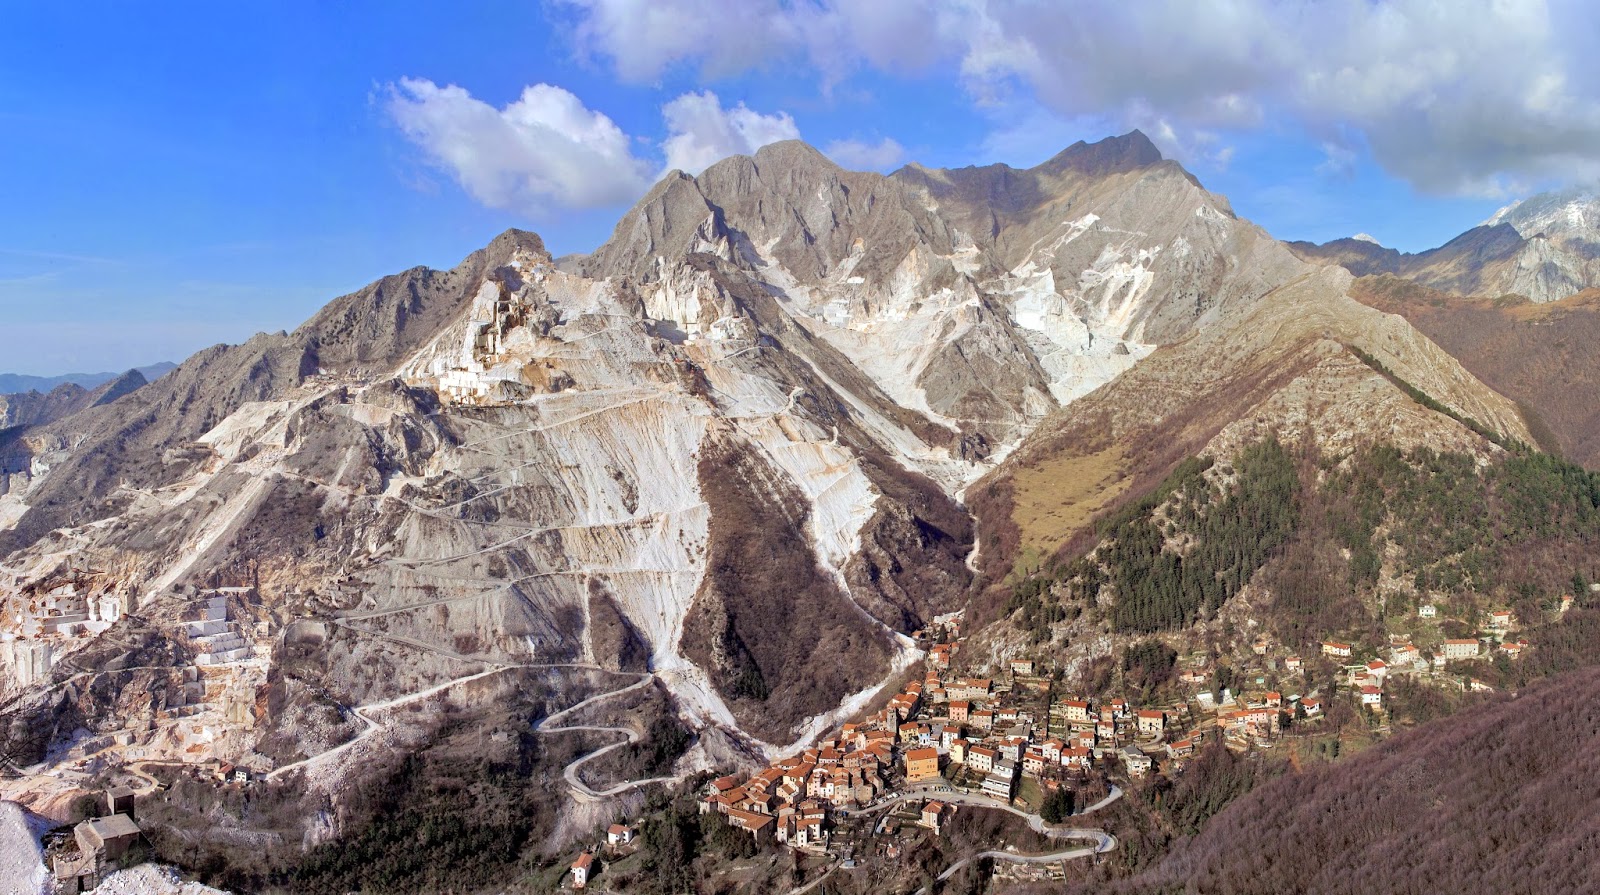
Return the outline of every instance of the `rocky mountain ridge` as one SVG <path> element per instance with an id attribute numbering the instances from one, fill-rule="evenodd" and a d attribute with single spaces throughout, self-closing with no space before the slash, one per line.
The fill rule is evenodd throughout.
<path id="1" fill-rule="evenodd" d="M 1304 241 L 1287 244 L 1304 260 L 1342 265 L 1358 276 L 1389 274 L 1410 279 L 1430 288 L 1461 295 L 1486 297 L 1521 296 L 1538 303 L 1556 301 L 1600 285 L 1600 201 L 1587 191 L 1573 190 L 1541 194 L 1507 205 L 1478 226 L 1435 249 L 1409 255 L 1382 246 L 1369 237 L 1340 239 L 1319 245 Z"/>
<path id="2" fill-rule="evenodd" d="M 0 373 L 0 394 L 20 394 L 32 391 L 47 393 L 63 385 L 73 385 L 92 391 L 109 382 L 126 375 L 127 371 L 121 372 L 75 373 L 52 376 L 44 376 L 10 373 Z M 177 367 L 177 363 L 161 362 L 132 369 L 151 382 Z"/>
<path id="3" fill-rule="evenodd" d="M 0 498 L 0 690 L 33 706 L 59 751 L 31 777 L 40 803 L 80 782 L 46 773 L 77 761 L 201 756 L 291 775 L 336 794 L 344 781 L 317 763 L 341 748 L 344 777 L 357 779 L 401 729 L 346 710 L 486 689 L 499 673 L 575 672 L 574 702 L 601 694 L 606 673 L 647 674 L 696 738 L 675 772 L 784 752 L 862 707 L 921 654 L 909 634 L 966 602 L 976 568 L 997 575 L 1021 539 L 1059 540 L 1063 527 L 1007 538 L 1027 471 L 1096 457 L 1134 483 L 1181 450 L 1227 451 L 1250 433 L 1281 426 L 1338 441 L 1380 425 L 1398 436 L 1490 449 L 1449 417 L 1423 409 L 1354 354 L 1357 347 L 1464 414 L 1520 438 L 1528 433 L 1516 409 L 1404 322 L 1350 300 L 1351 277 L 1300 261 L 1137 134 L 1072 147 L 1036 168 L 903 169 L 890 176 L 844 171 L 803 143 L 781 143 L 658 183 L 592 255 L 553 259 L 535 234 L 510 230 L 448 272 L 414 268 L 335 301 L 297 330 L 205 350 L 150 386 L 30 430 L 4 458 L 27 477 Z M 605 803 L 577 790 L 572 824 L 603 817 Z M 980 544 L 964 496 L 986 526 Z"/>

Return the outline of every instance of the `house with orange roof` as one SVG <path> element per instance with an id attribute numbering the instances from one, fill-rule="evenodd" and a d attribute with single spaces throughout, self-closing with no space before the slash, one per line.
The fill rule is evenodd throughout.
<path id="1" fill-rule="evenodd" d="M 1091 748 L 1076 747 L 1063 750 L 1060 756 L 1059 762 L 1063 767 L 1079 769 L 1088 769 L 1092 763 L 1093 753 Z"/>
<path id="2" fill-rule="evenodd" d="M 767 767 L 752 777 L 746 787 L 751 792 L 756 793 L 768 791 L 776 788 L 782 782 L 783 772 L 777 768 Z"/>
<path id="3" fill-rule="evenodd" d="M 928 747 L 907 750 L 904 755 L 904 762 L 907 783 L 914 783 L 937 778 L 939 774 L 939 754 L 936 749 Z"/>
<path id="4" fill-rule="evenodd" d="M 914 711 L 915 697 L 910 697 L 906 694 L 898 694 L 889 701 L 884 719 L 886 724 L 896 727 L 910 717 Z"/>
<path id="5" fill-rule="evenodd" d="M 570 871 L 572 875 L 572 888 L 580 890 L 586 887 L 594 868 L 594 856 L 588 852 L 584 852 L 570 866 Z"/>
<path id="6" fill-rule="evenodd" d="M 967 750 L 966 761 L 968 768 L 976 772 L 986 774 L 990 772 L 997 762 L 999 756 L 997 750 L 986 746 L 973 746 Z"/>
<path id="7" fill-rule="evenodd" d="M 948 813 L 953 815 L 955 808 L 937 800 L 931 800 L 922 807 L 919 824 L 924 827 L 931 830 L 935 835 L 940 835 L 943 822 Z"/>
<path id="8" fill-rule="evenodd" d="M 726 813 L 730 815 L 735 811 L 742 811 L 748 813 L 771 814 L 778 802 L 776 792 L 759 792 L 747 791 L 744 797 L 735 806 Z"/>
<path id="9" fill-rule="evenodd" d="M 724 793 L 715 793 L 703 799 L 700 804 L 700 814 L 709 813 L 713 811 L 724 814 L 744 798 L 744 790 L 740 788 Z"/>
<path id="10" fill-rule="evenodd" d="M 1477 639 L 1450 639 L 1443 642 L 1439 654 L 1447 661 L 1451 661 L 1474 658 L 1479 655 L 1480 643 Z"/>
<path id="11" fill-rule="evenodd" d="M 1030 746 L 1024 752 L 1022 764 L 1024 774 L 1037 777 L 1041 775 L 1047 763 L 1043 750 L 1037 746 Z M 1056 762 L 1048 762 L 1054 764 Z"/>
<path id="12" fill-rule="evenodd" d="M 1163 734 L 1165 729 L 1165 712 L 1158 710 L 1141 710 L 1136 713 L 1137 717 L 1138 730 L 1141 735 L 1152 736 L 1159 736 Z"/>
<path id="13" fill-rule="evenodd" d="M 769 814 L 758 813 L 737 809 L 729 811 L 727 817 L 730 825 L 737 829 L 743 830 L 750 833 L 757 842 L 764 842 L 773 835 L 776 819 Z"/>
<path id="14" fill-rule="evenodd" d="M 1082 700 L 1066 700 L 1061 703 L 1065 708 L 1065 717 L 1068 723 L 1086 723 L 1093 720 L 1090 703 Z"/>
<path id="15" fill-rule="evenodd" d="M 794 822 L 794 832 L 789 841 L 790 846 L 802 849 L 820 849 L 826 847 L 828 840 L 824 819 L 820 817 L 799 817 Z"/>

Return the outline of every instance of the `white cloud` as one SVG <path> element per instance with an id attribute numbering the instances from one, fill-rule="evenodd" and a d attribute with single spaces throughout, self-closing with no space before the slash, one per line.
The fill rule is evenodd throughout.
<path id="1" fill-rule="evenodd" d="M 422 149 L 432 163 L 451 174 L 473 198 L 487 206 L 538 215 L 556 208 L 577 209 L 613 206 L 633 201 L 647 190 L 660 165 L 633 152 L 637 142 L 601 112 L 590 110 L 570 91 L 544 83 L 526 87 L 518 99 L 499 110 L 454 85 L 442 87 L 424 79 L 405 79 L 385 89 L 387 111 L 409 140 Z M 715 93 L 685 93 L 661 107 L 667 137 L 660 144 L 666 170 L 679 169 L 695 175 L 724 157 L 749 153 L 773 142 L 801 136 L 789 113 L 761 114 L 741 103 L 725 109 Z"/>
<path id="2" fill-rule="evenodd" d="M 904 161 L 906 154 L 904 147 L 892 138 L 884 138 L 875 144 L 852 139 L 831 142 L 824 149 L 824 154 L 841 166 L 849 169 L 884 172 L 897 167 Z"/>
<path id="3" fill-rule="evenodd" d="M 1334 141 L 1323 141 L 1321 145 L 1325 160 L 1317 166 L 1317 173 L 1331 177 L 1347 178 L 1354 175 L 1357 158 L 1357 153 L 1355 149 Z"/>
<path id="4" fill-rule="evenodd" d="M 618 75 L 629 82 L 643 83 L 653 81 L 674 63 L 692 57 L 708 76 L 715 77 L 770 63 L 777 48 L 804 43 L 797 30 L 799 19 L 786 13 L 776 2 L 698 2 L 694 0 L 564 0 L 583 12 L 577 31 L 580 46 L 610 58 Z"/>
<path id="5" fill-rule="evenodd" d="M 669 135 L 662 145 L 668 170 L 677 169 L 696 175 L 717 161 L 732 155 L 753 153 L 762 146 L 787 139 L 798 139 L 800 135 L 793 119 L 785 112 L 763 116 L 740 103 L 732 109 L 725 109 L 715 93 L 705 92 L 685 94 L 666 104 L 662 110 Z"/>
<path id="6" fill-rule="evenodd" d="M 454 85 L 442 87 L 424 79 L 404 79 L 387 90 L 387 111 L 405 134 L 479 202 L 492 207 L 536 214 L 553 207 L 592 208 L 632 201 L 649 186 L 650 165 L 632 155 L 629 138 L 607 115 L 587 109 L 573 93 L 546 83 L 528 86 L 517 100 L 498 110 Z"/>
<path id="7" fill-rule="evenodd" d="M 877 0 L 869 4 L 832 0 L 566 0 L 579 9 L 579 32 L 591 53 L 610 59 L 622 77 L 649 81 L 676 64 L 694 65 L 714 77 L 772 65 L 808 65 L 825 86 L 867 66 L 902 74 L 938 64 L 951 65 L 980 104 L 1005 103 L 1019 85 L 1063 120 L 1101 119 L 1127 126 L 1166 122 L 1174 144 L 1225 164 L 1220 134 L 1268 126 L 1296 125 L 1319 144 L 1345 134 L 1367 148 L 1380 165 L 1426 191 L 1485 194 L 1531 178 L 1592 176 L 1600 166 L 1600 59 L 1587 44 L 1600 24 L 1600 10 L 1580 0 L 1323 0 L 1317 4 L 1276 0 L 1078 0 L 1072 3 L 1040 3 L 1035 0 Z"/>

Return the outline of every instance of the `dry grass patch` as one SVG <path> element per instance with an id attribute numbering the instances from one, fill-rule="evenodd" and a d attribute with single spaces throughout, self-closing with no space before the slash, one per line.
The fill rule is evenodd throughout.
<path id="1" fill-rule="evenodd" d="M 1133 479 L 1123 475 L 1124 454 L 1120 448 L 1115 446 L 1098 452 L 1079 456 L 1058 455 L 1020 466 L 1013 472 L 1014 494 L 1012 516 L 1020 531 L 1022 548 L 1035 548 L 1048 554 L 1077 531 L 1088 526 L 1095 515 L 1108 506 L 1128 488 Z"/>

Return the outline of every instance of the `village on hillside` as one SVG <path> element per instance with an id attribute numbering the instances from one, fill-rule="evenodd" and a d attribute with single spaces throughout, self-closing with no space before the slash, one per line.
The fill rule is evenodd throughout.
<path id="1" fill-rule="evenodd" d="M 1199 650 L 1182 634 L 1127 639 L 1120 649 L 1120 671 L 1091 686 L 1068 681 L 1062 653 L 1049 643 L 1005 646 L 979 655 L 967 648 L 961 612 L 942 617 L 915 635 L 924 663 L 864 713 L 803 750 L 755 772 L 706 779 L 698 809 L 753 842 L 847 873 L 864 862 L 892 862 L 920 840 L 942 836 L 961 811 L 1000 810 L 1022 818 L 1041 835 L 1086 838 L 1096 825 L 1083 816 L 1159 779 L 1174 780 L 1213 742 L 1241 755 L 1260 755 L 1298 743 L 1318 743 L 1337 758 L 1341 727 L 1353 719 L 1366 736 L 1383 736 L 1392 721 L 1391 697 L 1400 682 L 1461 692 L 1493 690 L 1491 663 L 1519 662 L 1531 648 L 1512 609 L 1460 610 L 1424 602 L 1385 619 L 1384 638 L 1327 636 L 1311 651 L 1293 649 L 1245 624 L 1224 650 Z M 187 757 L 183 768 L 225 787 L 253 786 L 262 771 L 218 761 L 204 745 L 207 735 L 248 706 L 274 646 L 250 619 L 255 595 L 249 588 L 216 588 L 175 595 L 177 635 L 193 654 L 178 691 L 149 723 L 163 735 L 147 746 L 127 735 L 88 737 L 71 744 L 57 784 L 84 791 L 107 777 L 118 781 L 100 817 L 91 817 L 46 849 L 57 878 L 66 888 L 90 888 L 139 836 L 131 799 L 156 787 L 144 766 L 177 749 Z M 38 597 L 20 618 L 8 619 L 0 645 L 13 659 L 14 674 L 35 675 L 52 665 L 54 647 L 114 620 L 122 610 L 67 578 Z M 569 888 L 595 888 L 608 867 L 638 852 L 638 827 L 622 818 L 567 865 Z M 1067 870 L 1059 862 L 1009 865 L 1002 872 L 1023 879 L 1063 878 Z M 1062 851 L 1063 860 L 1097 860 L 1116 840 L 1105 837 L 1087 848 Z M 1576 603 L 1569 594 L 1547 607 L 1550 616 L 1565 615 Z"/>
<path id="2" fill-rule="evenodd" d="M 1315 654 L 1302 656 L 1264 635 L 1243 639 L 1224 664 L 1207 652 L 1170 656 L 1172 676 L 1160 693 L 1179 696 L 1144 705 L 1129 697 L 1061 692 L 1061 673 L 1048 656 L 1014 658 L 981 668 L 964 656 L 960 612 L 945 617 L 915 636 L 926 651 L 922 678 L 909 680 L 879 708 L 848 723 L 811 747 L 747 776 L 735 774 L 710 780 L 699 795 L 700 813 L 720 815 L 733 830 L 849 870 L 864 860 L 896 858 L 916 837 L 940 836 L 956 812 L 999 808 L 1027 817 L 1038 831 L 1067 830 L 1076 816 L 1091 811 L 1158 776 L 1177 778 L 1206 744 L 1219 740 L 1228 750 L 1247 755 L 1277 749 L 1285 737 L 1326 737 L 1325 718 L 1332 706 L 1365 723 L 1364 730 L 1380 734 L 1388 729 L 1388 686 L 1402 679 L 1459 691 L 1486 691 L 1492 687 L 1472 674 L 1474 660 L 1517 660 L 1529 647 L 1511 610 L 1487 610 L 1474 626 L 1446 618 L 1433 604 L 1421 604 L 1412 617 L 1393 625 L 1386 643 L 1353 643 L 1329 637 Z M 628 856 L 635 828 L 617 823 L 607 834 L 604 846 L 585 849 L 571 865 L 570 887 L 584 889 L 607 862 Z M 1027 879 L 1064 878 L 1060 863 L 1049 866 L 1010 866 L 1003 871 Z M 1447 636 L 1446 631 L 1475 626 L 1479 637 Z M 1566 613 L 1574 603 L 1565 595 L 1553 612 Z M 1096 848 L 1086 848 L 1079 857 L 1096 857 Z"/>

